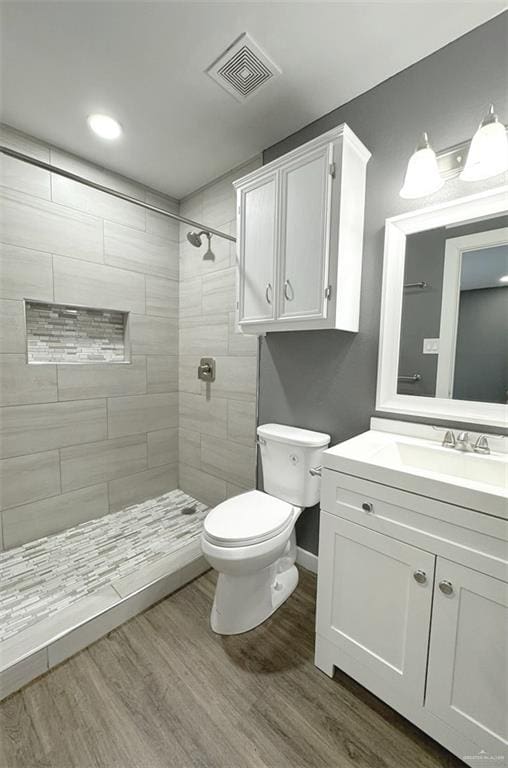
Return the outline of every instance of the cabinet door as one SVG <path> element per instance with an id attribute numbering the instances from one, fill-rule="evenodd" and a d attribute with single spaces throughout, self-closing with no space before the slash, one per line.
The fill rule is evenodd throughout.
<path id="1" fill-rule="evenodd" d="M 508 585 L 504 582 L 442 558 L 438 558 L 436 570 L 426 703 L 427 708 L 458 731 L 468 735 L 488 756 L 507 755 L 508 735 Z"/>
<path id="2" fill-rule="evenodd" d="M 424 551 L 322 511 L 320 533 L 317 620 L 317 631 L 337 647 L 337 666 L 340 666 L 340 649 L 364 666 L 369 688 L 382 697 L 384 692 L 376 682 L 381 678 L 406 697 L 423 705 L 435 557 Z"/>
<path id="3" fill-rule="evenodd" d="M 286 319 L 326 318 L 328 300 L 325 292 L 328 286 L 330 231 L 330 220 L 333 144 L 328 144 L 305 155 L 281 170 L 281 245 L 279 298 L 280 302 L 279 318 Z"/>
<path id="4" fill-rule="evenodd" d="M 276 288 L 275 283 L 275 261 L 277 241 L 277 191 L 278 175 L 274 172 L 255 180 L 249 185 L 240 189 L 238 202 L 240 210 L 240 266 L 239 319 L 240 323 L 268 321 L 275 317 Z"/>

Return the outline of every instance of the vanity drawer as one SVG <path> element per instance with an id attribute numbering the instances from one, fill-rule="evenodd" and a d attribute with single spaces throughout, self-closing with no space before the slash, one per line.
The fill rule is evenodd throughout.
<path id="1" fill-rule="evenodd" d="M 373 482 L 357 478 L 331 470 L 323 469 L 321 504 L 323 510 L 371 529 L 422 548 L 508 582 L 508 521 Z"/>

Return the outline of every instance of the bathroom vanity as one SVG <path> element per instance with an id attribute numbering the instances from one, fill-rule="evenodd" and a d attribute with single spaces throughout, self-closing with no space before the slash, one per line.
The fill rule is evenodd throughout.
<path id="1" fill-rule="evenodd" d="M 472 766 L 482 751 L 491 756 L 507 756 L 508 670 L 508 459 L 503 438 L 488 438 L 490 455 L 441 446 L 446 430 L 382 419 L 372 419 L 372 430 L 324 452 L 323 463 L 315 665 L 332 677 L 336 665 Z"/>

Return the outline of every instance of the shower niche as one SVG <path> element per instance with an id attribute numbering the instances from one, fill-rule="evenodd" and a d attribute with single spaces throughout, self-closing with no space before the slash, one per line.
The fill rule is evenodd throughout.
<path id="1" fill-rule="evenodd" d="M 123 311 L 43 302 L 28 299 L 24 301 L 27 351 L 27 363 L 32 364 L 79 364 L 130 363 L 130 346 L 128 338 L 128 313 Z"/>

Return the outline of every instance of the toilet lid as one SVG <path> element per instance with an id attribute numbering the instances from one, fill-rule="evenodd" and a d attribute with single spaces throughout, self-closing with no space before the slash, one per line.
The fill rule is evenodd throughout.
<path id="1" fill-rule="evenodd" d="M 291 520 L 294 509 L 292 505 L 262 492 L 253 490 L 234 497 L 220 504 L 210 511 L 204 521 L 204 529 L 206 536 L 211 542 L 221 546 L 240 546 L 250 544 L 259 543 L 273 537 L 282 531 Z"/>

